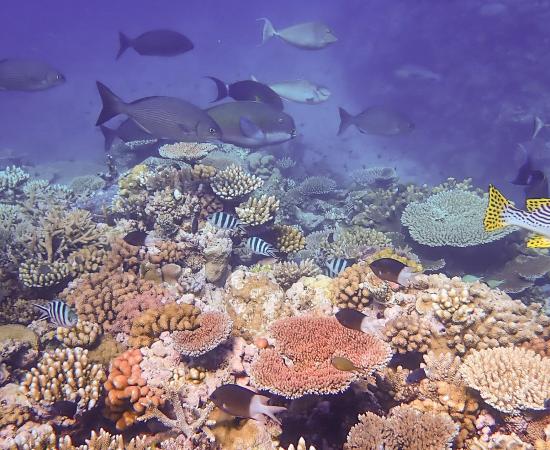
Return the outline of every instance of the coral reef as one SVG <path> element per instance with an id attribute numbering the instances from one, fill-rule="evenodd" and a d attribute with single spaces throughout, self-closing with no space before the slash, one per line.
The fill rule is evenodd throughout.
<path id="1" fill-rule="evenodd" d="M 336 189 L 337 184 L 334 180 L 328 177 L 322 176 L 315 176 L 307 178 L 300 183 L 297 188 L 298 192 L 305 196 L 326 195 L 332 192 Z"/>
<path id="2" fill-rule="evenodd" d="M 306 242 L 305 236 L 302 233 L 298 228 L 292 226 L 279 224 L 274 226 L 273 230 L 276 234 L 276 240 L 275 244 L 277 249 L 281 252 L 286 253 L 295 253 L 305 248 Z"/>
<path id="3" fill-rule="evenodd" d="M 276 280 L 282 287 L 287 288 L 298 281 L 301 277 L 313 277 L 321 273 L 320 268 L 316 265 L 314 261 L 310 259 L 306 259 L 297 263 L 292 261 L 278 262 L 273 265 L 273 275 Z"/>
<path id="4" fill-rule="evenodd" d="M 193 164 L 205 158 L 209 153 L 217 148 L 216 144 L 202 143 L 182 142 L 178 142 L 173 144 L 164 144 L 159 149 L 159 155 L 165 158 L 181 161 L 191 164 Z"/>
<path id="5" fill-rule="evenodd" d="M 86 348 L 94 346 L 101 334 L 101 329 L 98 323 L 79 320 L 76 325 L 72 328 L 58 327 L 56 331 L 56 338 L 66 346 L 69 347 L 81 347 Z"/>
<path id="6" fill-rule="evenodd" d="M 254 226 L 261 225 L 274 219 L 276 213 L 279 207 L 279 202 L 275 197 L 263 195 L 259 197 L 252 197 L 235 208 L 236 213 L 240 221 L 245 225 Z"/>
<path id="7" fill-rule="evenodd" d="M 193 330 L 187 329 L 173 333 L 175 348 L 181 353 L 188 356 L 199 356 L 204 354 L 215 348 L 225 340 L 227 339 L 231 332 L 232 328 L 232 322 L 228 315 L 224 313 L 208 312 L 201 313 L 196 322 L 197 328 Z"/>
<path id="8" fill-rule="evenodd" d="M 219 197 L 225 200 L 230 200 L 242 197 L 250 193 L 259 188 L 263 185 L 263 180 L 257 176 L 248 174 L 244 171 L 242 167 L 236 165 L 232 165 L 227 168 L 217 173 L 210 181 L 210 185 L 215 194 Z"/>

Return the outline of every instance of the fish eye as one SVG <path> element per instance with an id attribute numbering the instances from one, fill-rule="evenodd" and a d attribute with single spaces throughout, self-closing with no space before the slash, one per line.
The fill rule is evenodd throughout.
<path id="1" fill-rule="evenodd" d="M 211 127 L 209 130 L 209 131 L 211 134 L 215 134 L 216 133 L 216 129 Z"/>

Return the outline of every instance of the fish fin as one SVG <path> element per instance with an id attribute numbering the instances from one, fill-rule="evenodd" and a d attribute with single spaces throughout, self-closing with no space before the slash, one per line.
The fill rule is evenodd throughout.
<path id="1" fill-rule="evenodd" d="M 528 198 L 530 199 L 526 199 L 526 207 L 529 212 L 532 212 L 544 206 L 550 206 L 550 198 Z"/>
<path id="2" fill-rule="evenodd" d="M 116 56 L 116 60 L 118 60 L 122 55 L 132 44 L 132 40 L 125 35 L 124 33 L 120 32 L 119 33 L 119 41 L 120 45 L 119 50 Z"/>
<path id="3" fill-rule="evenodd" d="M 215 82 L 218 91 L 217 96 L 217 98 L 210 102 L 216 102 L 222 99 L 227 97 L 229 94 L 229 89 L 228 85 L 219 79 L 218 79 L 214 77 L 209 76 L 205 77 L 208 78 Z"/>
<path id="4" fill-rule="evenodd" d="M 239 121 L 240 129 L 244 136 L 257 140 L 261 140 L 265 139 L 265 134 L 258 125 L 249 119 L 245 117 L 241 117 Z"/>
<path id="5" fill-rule="evenodd" d="M 106 122 L 116 116 L 122 113 L 124 109 L 125 103 L 105 85 L 98 81 L 96 83 L 102 102 L 102 109 L 96 123 L 96 127 Z"/>
<path id="6" fill-rule="evenodd" d="M 114 141 L 117 136 L 116 131 L 103 125 L 100 125 L 100 129 L 104 137 L 104 150 L 108 153 L 111 149 Z"/>
<path id="7" fill-rule="evenodd" d="M 352 123 L 353 119 L 353 116 L 348 113 L 347 111 L 340 107 L 339 106 L 340 124 L 339 129 L 337 134 L 338 136 L 342 134 Z"/>
<path id="8" fill-rule="evenodd" d="M 537 116 L 534 117 L 533 129 L 532 133 L 531 140 L 534 140 L 538 134 L 547 124 L 544 123 L 542 119 Z"/>
<path id="9" fill-rule="evenodd" d="M 535 235 L 533 236 L 527 240 L 526 244 L 528 248 L 550 248 L 550 238 L 547 237 L 542 235 Z"/>
<path id="10" fill-rule="evenodd" d="M 277 31 L 274 28 L 270 20 L 266 18 L 261 18 L 256 20 L 260 21 L 264 21 L 264 24 L 262 32 L 262 44 L 264 43 L 272 37 L 277 35 Z"/>
<path id="11" fill-rule="evenodd" d="M 253 82 L 254 81 L 258 82 L 258 79 L 252 74 L 251 73 L 250 78 Z"/>
<path id="12" fill-rule="evenodd" d="M 504 213 L 511 207 L 513 207 L 512 203 L 494 186 L 490 184 L 489 189 L 489 200 L 483 223 L 485 231 L 489 232 L 501 229 L 508 225 L 504 219 Z"/>

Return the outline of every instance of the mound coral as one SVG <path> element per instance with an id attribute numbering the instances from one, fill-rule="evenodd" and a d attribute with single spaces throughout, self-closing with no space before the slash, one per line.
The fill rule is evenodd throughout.
<path id="1" fill-rule="evenodd" d="M 259 197 L 252 197 L 235 208 L 236 213 L 240 221 L 244 224 L 252 226 L 262 225 L 263 224 L 274 219 L 275 215 L 279 208 L 279 201 L 273 196 L 263 195 Z"/>
<path id="2" fill-rule="evenodd" d="M 260 388 L 288 398 L 298 398 L 308 394 L 328 394 L 341 392 L 347 389 L 352 382 L 362 377 L 367 377 L 374 372 L 383 368 L 392 356 L 391 350 L 387 344 L 373 336 L 343 327 L 334 317 L 301 316 L 279 319 L 271 327 L 270 331 L 275 341 L 275 348 L 261 350 L 259 355 L 252 365 L 250 375 L 254 385 Z M 334 356 L 347 358 L 358 370 L 342 371 L 332 365 L 331 360 Z"/>
<path id="3" fill-rule="evenodd" d="M 411 236 L 416 242 L 432 247 L 444 246 L 459 247 L 466 247 L 484 244 L 500 239 L 514 231 L 515 227 L 506 227 L 505 229 L 489 233 L 483 230 L 483 217 L 487 203 L 487 199 L 473 192 L 458 189 L 454 189 L 434 194 L 424 201 L 411 203 L 406 206 L 401 217 L 401 224 L 407 227 Z"/>
<path id="4" fill-rule="evenodd" d="M 204 143 L 182 142 L 177 142 L 175 143 L 162 145 L 159 149 L 159 155 L 165 158 L 186 162 L 190 164 L 194 164 L 207 156 L 209 153 L 217 148 L 216 144 Z"/>
<path id="5" fill-rule="evenodd" d="M 257 176 L 246 173 L 241 166 L 233 165 L 219 172 L 209 181 L 212 189 L 216 195 L 225 200 L 231 200 L 243 197 L 257 189 L 263 185 L 263 180 Z"/>
<path id="6" fill-rule="evenodd" d="M 532 351 L 517 347 L 508 347 L 506 348 L 495 348 L 478 351 L 474 351 L 467 356 L 460 368 L 460 372 L 466 384 L 479 392 L 482 398 L 489 404 L 501 412 L 512 414 L 518 414 L 525 409 L 540 410 L 545 409 L 545 402 L 550 391 L 550 358 L 544 358 Z"/>
<path id="7" fill-rule="evenodd" d="M 422 319 L 418 314 L 403 314 L 387 322 L 384 329 L 384 335 L 394 350 L 400 353 L 415 352 L 426 353 L 429 349 L 431 333 L 430 324 Z"/>

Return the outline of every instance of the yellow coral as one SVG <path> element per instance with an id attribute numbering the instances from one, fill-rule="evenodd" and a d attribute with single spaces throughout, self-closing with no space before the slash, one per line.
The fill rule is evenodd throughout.
<path id="1" fill-rule="evenodd" d="M 284 253 L 291 253 L 299 251 L 305 248 L 306 243 L 306 239 L 302 233 L 298 228 L 287 225 L 277 225 L 273 228 L 276 234 L 276 246 L 278 250 Z"/>

